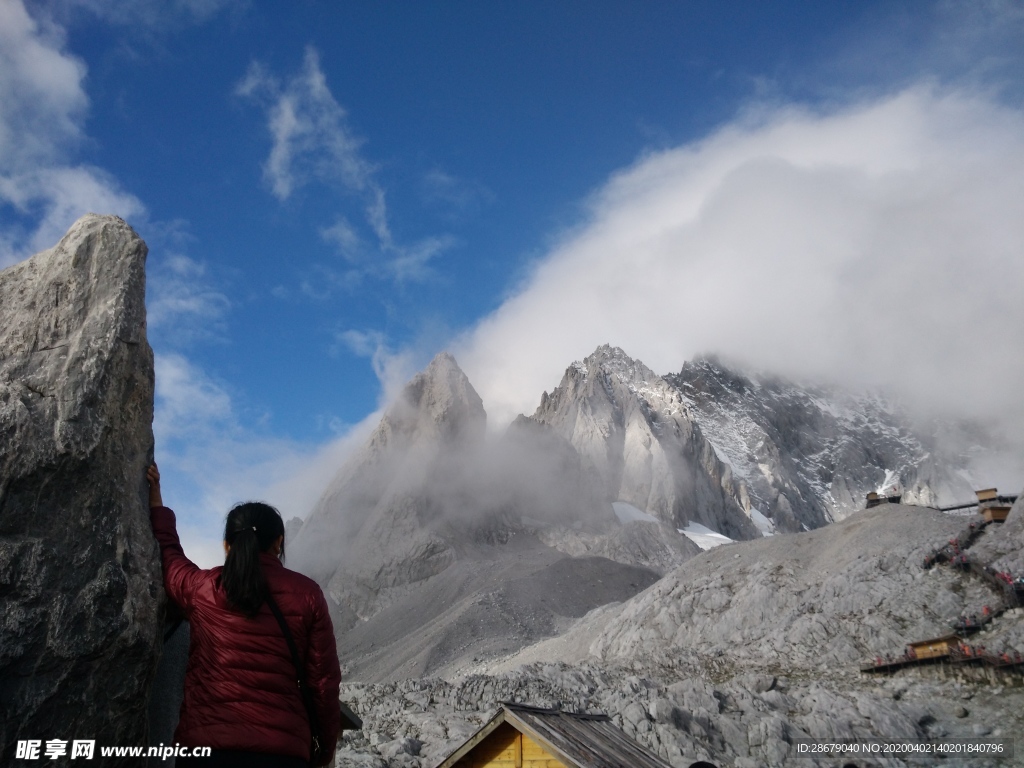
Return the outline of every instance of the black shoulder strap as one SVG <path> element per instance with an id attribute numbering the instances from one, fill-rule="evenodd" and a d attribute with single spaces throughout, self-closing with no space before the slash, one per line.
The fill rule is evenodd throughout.
<path id="1" fill-rule="evenodd" d="M 164 631 L 163 640 L 165 645 L 168 641 L 175 633 L 184 621 L 184 619 L 179 618 L 168 628 Z"/>
<path id="2" fill-rule="evenodd" d="M 267 604 L 279 624 L 288 646 L 297 675 L 297 685 L 309 719 L 313 743 L 315 752 L 321 748 L 319 741 L 320 729 L 312 697 L 312 692 L 306 680 L 305 670 L 300 658 L 297 647 L 289 628 L 279 608 L 273 598 L 268 594 L 266 600 Z"/>

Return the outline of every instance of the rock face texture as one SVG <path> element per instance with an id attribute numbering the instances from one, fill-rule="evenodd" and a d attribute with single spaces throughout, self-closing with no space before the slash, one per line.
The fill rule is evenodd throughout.
<path id="1" fill-rule="evenodd" d="M 880 655 L 899 655 L 907 642 L 945 635 L 957 618 L 999 598 L 985 581 L 944 565 L 924 570 L 922 556 L 962 531 L 970 520 L 919 508 L 885 504 L 817 530 L 729 544 L 694 557 L 630 600 L 596 609 L 559 635 L 499 660 L 489 660 L 437 678 L 403 680 L 377 685 L 351 684 L 343 694 L 364 717 L 364 732 L 349 735 L 338 766 L 426 768 L 436 765 L 506 700 L 608 713 L 624 731 L 678 768 L 703 760 L 738 768 L 846 765 L 846 761 L 798 756 L 792 742 L 803 739 L 858 739 L 932 741 L 1015 737 L 1024 730 L 1024 694 L 1019 675 L 950 665 L 911 667 L 887 677 L 860 673 L 859 663 Z M 1024 651 L 1024 612 L 1019 607 L 998 617 L 987 630 L 967 639 L 995 651 Z M 998 551 L 1005 560 L 1021 557 L 1024 545 L 1017 530 L 991 524 L 969 550 L 972 555 Z M 885 758 L 852 764 L 887 766 L 962 765 L 976 767 L 1020 764 L 1019 754 L 1012 761 L 976 756 L 958 762 L 939 757 Z"/>
<path id="2" fill-rule="evenodd" d="M 608 502 L 624 501 L 679 529 L 694 521 L 734 539 L 750 539 L 761 535 L 741 503 L 744 489 L 734 481 L 730 467 L 719 459 L 711 443 L 705 438 L 677 390 L 637 360 L 630 359 L 621 349 L 604 345 L 580 363 L 569 366 L 559 386 L 549 395 L 545 392 L 533 419 L 552 428 L 576 449 L 594 486 L 603 489 Z"/>
<path id="3" fill-rule="evenodd" d="M 486 437 L 482 402 L 452 357 L 443 353 L 411 381 L 385 415 L 364 448 L 343 466 L 289 547 L 290 563 L 321 581 L 334 606 L 340 653 L 350 676 L 371 680 L 436 673 L 481 658 L 502 655 L 556 633 L 597 606 L 627 599 L 700 550 L 673 528 L 649 521 L 621 525 L 600 490 L 592 486 L 574 447 L 547 426 L 522 418 L 499 437 Z"/>
<path id="4" fill-rule="evenodd" d="M 754 377 L 728 368 L 718 359 L 707 357 L 687 362 L 679 373 L 666 376 L 715 450 L 730 467 L 737 483 L 744 485 L 743 505 L 758 509 L 779 531 L 797 531 L 821 526 L 864 508 L 865 493 L 899 484 L 905 502 L 933 506 L 971 500 L 974 490 L 964 477 L 967 467 L 961 452 L 970 445 L 967 435 L 943 435 L 950 425 L 915 425 L 899 408 L 874 395 L 857 395 L 826 387 L 803 387 L 777 377 Z"/>
<path id="5" fill-rule="evenodd" d="M 158 602 L 161 581 L 158 558 L 148 520 L 145 468 L 152 454 L 153 362 L 145 328 L 145 244 L 123 220 L 90 214 L 77 221 L 56 246 L 0 273 L 0 742 L 5 760 L 17 739 L 95 739 L 98 744 L 145 744 L 147 693 L 159 649 Z"/>

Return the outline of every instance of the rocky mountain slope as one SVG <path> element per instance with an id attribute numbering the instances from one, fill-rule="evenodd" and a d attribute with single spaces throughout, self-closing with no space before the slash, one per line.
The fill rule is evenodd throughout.
<path id="1" fill-rule="evenodd" d="M 12 755 L 15 740 L 89 738 L 104 744 L 145 744 L 148 689 L 159 652 L 158 599 L 162 592 L 158 554 L 149 526 L 145 468 L 152 455 L 153 357 L 146 339 L 145 296 L 146 245 L 122 219 L 90 214 L 77 221 L 56 246 L 0 273 L 0 681 L 0 755 Z"/>
<path id="2" fill-rule="evenodd" d="M 898 413 L 877 399 L 802 389 L 777 379 L 754 381 L 707 359 L 686 365 L 680 374 L 662 378 L 618 348 L 605 345 L 567 369 L 557 389 L 545 394 L 532 417 L 520 416 L 499 438 L 488 437 L 482 401 L 452 357 L 443 353 L 409 383 L 364 447 L 343 466 L 289 546 L 293 564 L 321 581 L 332 601 L 342 654 L 350 671 L 366 681 L 445 671 L 477 659 L 489 659 L 558 633 L 591 608 L 630 597 L 660 575 L 691 558 L 718 533 L 716 542 L 817 528 L 841 517 L 882 480 L 915 477 L 917 495 L 930 498 L 938 492 L 925 482 L 926 470 L 944 481 L 956 476 L 957 467 L 929 454 Z M 564 579 L 596 585 L 579 593 L 558 589 L 554 574 Z M 604 568 L 605 577 L 595 582 L 589 574 Z"/>
<path id="3" fill-rule="evenodd" d="M 914 424 L 906 413 L 876 394 L 855 394 L 821 386 L 803 387 L 774 376 L 753 377 L 730 369 L 716 358 L 698 358 L 665 378 L 680 395 L 696 423 L 747 492 L 743 502 L 761 511 L 780 530 L 792 531 L 818 527 L 863 508 L 865 493 L 897 485 L 908 503 L 935 506 L 973 498 L 973 489 L 967 473 L 970 446 L 961 435 L 950 442 L 938 433 L 945 424 Z"/>
<path id="4" fill-rule="evenodd" d="M 679 529 L 695 521 L 735 539 L 749 539 L 762 535 L 742 504 L 743 489 L 735 484 L 730 466 L 718 458 L 711 443 L 705 438 L 676 388 L 639 362 L 628 357 L 622 350 L 604 345 L 586 359 L 569 367 L 558 387 L 550 394 L 544 393 L 532 420 L 546 425 L 565 438 L 578 453 L 591 486 L 602 489 L 606 500 L 627 502 Z"/>
<path id="5" fill-rule="evenodd" d="M 486 720 L 502 699 L 608 712 L 621 727 L 674 765 L 688 766 L 698 758 L 740 767 L 833 764 L 791 756 L 792 742 L 802 738 L 936 739 L 1010 735 L 1022 726 L 1017 677 L 987 678 L 985 670 L 912 668 L 882 679 L 858 671 L 864 659 L 901 654 L 907 642 L 945 634 L 958 618 L 977 612 L 997 599 L 988 583 L 950 568 L 922 569 L 923 556 L 961 532 L 966 520 L 922 507 L 887 506 L 852 512 L 867 491 L 899 481 L 912 500 L 931 501 L 944 494 L 967 494 L 959 455 L 942 455 L 885 401 L 742 376 L 709 359 L 688 364 L 679 375 L 660 377 L 620 350 L 605 346 L 570 369 L 531 417 L 521 416 L 500 440 L 488 442 L 479 426 L 461 450 L 432 438 L 420 447 L 429 460 L 396 512 L 371 494 L 382 525 L 418 502 L 436 510 L 430 528 L 452 555 L 443 569 L 399 588 L 378 583 L 376 603 L 339 637 L 352 680 L 343 695 L 363 713 L 366 729 L 348 737 L 339 766 L 433 766 Z M 971 550 L 1002 568 L 1024 566 L 1024 510 L 1018 505 L 1007 524 L 986 528 Z M 670 543 L 668 532 L 698 524 L 745 539 L 698 555 Z M 1024 615 L 1019 607 L 1001 614 L 979 639 L 1000 650 L 1024 651 Z M 436 373 L 428 370 L 401 407 L 415 414 Z M 350 498 L 353 470 L 344 468 L 324 499 Z M 349 577 L 331 576 L 331 596 L 344 603 Z M 325 501 L 317 511 L 325 525 L 346 511 Z M 432 363 L 458 380 L 452 359 Z M 364 467 L 383 460 L 363 455 L 351 466 Z M 429 434 L 454 435 L 458 431 L 431 427 Z"/>
<path id="6" fill-rule="evenodd" d="M 367 680 L 426 673 L 511 651 L 559 631 L 596 606 L 630 597 L 700 550 L 671 527 L 649 520 L 620 524 L 610 504 L 591 488 L 575 449 L 546 426 L 522 419 L 497 440 L 485 437 L 485 417 L 479 398 L 452 357 L 443 353 L 407 385 L 400 398 L 389 408 L 365 447 L 341 469 L 289 547 L 290 563 L 321 580 L 333 604 L 342 658 L 351 672 Z"/>
<path id="7" fill-rule="evenodd" d="M 923 569 L 922 556 L 961 531 L 965 521 L 920 508 L 883 505 L 818 530 L 726 545 L 692 558 L 631 600 L 592 611 L 561 636 L 447 677 L 349 685 L 344 693 L 364 715 L 365 731 L 348 737 L 339 766 L 431 766 L 468 736 L 503 699 L 610 713 L 622 729 L 676 766 L 688 766 L 699 758 L 739 768 L 786 765 L 821 766 L 848 763 L 794 756 L 791 745 L 798 739 L 886 739 L 927 740 L 1013 737 L 1024 729 L 1024 693 L 1019 676 L 970 667 L 911 667 L 886 677 L 859 672 L 859 662 L 878 655 L 899 654 L 906 642 L 945 634 L 957 618 L 997 599 L 984 581 L 950 568 Z M 1024 499 L 1020 500 L 1005 526 L 990 525 L 970 550 L 982 556 L 995 550 L 1004 563 L 1024 558 Z M 1024 651 L 1024 610 L 1017 608 L 1001 615 L 988 630 L 971 640 L 995 649 Z M 870 765 L 1007 765 L 1020 763 L 973 756 L 965 761 L 923 758 L 871 760 Z"/>

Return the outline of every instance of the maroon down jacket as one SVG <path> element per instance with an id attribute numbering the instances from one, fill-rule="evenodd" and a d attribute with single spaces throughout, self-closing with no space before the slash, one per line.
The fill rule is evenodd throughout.
<path id="1" fill-rule="evenodd" d="M 266 604 L 253 619 L 229 608 L 219 578 L 222 568 L 200 569 L 184 555 L 176 530 L 174 512 L 165 506 L 151 509 L 151 524 L 161 549 L 165 588 L 171 598 L 183 608 L 190 623 L 191 641 L 184 688 L 184 697 L 175 738 L 181 745 L 264 752 L 309 759 L 310 731 L 307 714 L 297 687 L 295 669 L 282 630 Z M 264 552 L 260 559 L 272 594 L 286 620 L 305 665 L 319 720 L 321 743 L 333 753 L 340 726 L 339 687 L 341 677 L 333 629 L 324 595 L 315 581 L 285 568 L 275 556 Z"/>

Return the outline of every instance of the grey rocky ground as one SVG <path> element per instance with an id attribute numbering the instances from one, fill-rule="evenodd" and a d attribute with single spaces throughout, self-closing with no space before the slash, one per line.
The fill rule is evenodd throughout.
<path id="1" fill-rule="evenodd" d="M 77 221 L 56 246 L 0 273 L 0 697 L 0 745 L 6 758 L 18 738 L 94 739 L 102 744 L 143 744 L 146 736 L 146 702 L 158 652 L 159 561 L 149 522 L 144 468 L 152 455 L 153 361 L 145 326 L 145 244 L 123 220 L 90 214 Z"/>
<path id="2" fill-rule="evenodd" d="M 816 531 L 724 546 L 692 558 L 631 600 L 595 610 L 560 635 L 496 660 L 487 660 L 441 677 L 348 685 L 344 694 L 364 716 L 366 728 L 346 741 L 339 766 L 432 766 L 480 725 L 502 699 L 608 713 L 625 730 L 674 765 L 686 766 L 700 757 L 729 766 L 838 765 L 843 763 L 792 757 L 790 744 L 800 738 L 963 739 L 983 736 L 1012 737 L 1024 732 L 1024 688 L 1019 675 L 1000 675 L 973 668 L 919 667 L 880 677 L 859 672 L 859 663 L 876 655 L 899 654 L 906 642 L 945 634 L 953 620 L 995 597 L 980 580 L 947 567 L 921 568 L 923 555 L 961 530 L 966 520 L 919 508 L 886 505 Z M 1005 559 L 1024 551 L 1019 504 L 1004 527 L 991 526 L 975 547 L 997 548 Z M 993 648 L 1024 650 L 1024 618 L 1019 610 L 999 617 L 989 632 L 975 638 Z M 1024 753 L 1010 760 L 870 760 L 859 765 L 1024 765 Z"/>
<path id="3" fill-rule="evenodd" d="M 821 393 L 800 393 L 787 383 L 741 387 L 756 403 L 734 399 L 712 417 L 701 387 L 713 394 L 725 372 L 664 380 L 616 348 L 604 346 L 569 370 L 532 417 L 519 417 L 501 438 L 487 438 L 482 404 L 453 359 L 443 354 L 411 382 L 362 452 L 341 469 L 291 549 L 322 581 L 335 605 L 340 651 L 350 683 L 345 694 L 365 717 L 366 731 L 349 739 L 338 764 L 432 766 L 487 718 L 502 699 L 602 711 L 676 766 L 707 756 L 726 766 L 785 765 L 794 739 L 862 737 L 915 739 L 1012 732 L 1020 688 L 994 686 L 969 668 L 945 679 L 934 670 L 911 670 L 883 680 L 860 674 L 859 663 L 871 657 L 902 654 L 906 642 L 944 635 L 958 617 L 980 611 L 995 598 L 986 583 L 948 567 L 922 569 L 924 555 L 960 533 L 967 521 L 926 508 L 891 505 L 850 514 L 852 499 L 894 474 L 931 499 L 958 466 L 929 471 L 923 445 L 880 405 L 828 403 Z M 991 527 L 976 541 L 977 553 L 1014 563 L 1022 550 L 1018 513 L 1004 527 Z M 701 553 L 676 528 L 696 522 L 746 540 Z M 984 635 L 988 643 L 1020 650 L 1021 612 L 1004 613 Z M 738 437 L 723 427 L 731 420 L 757 426 L 770 454 L 759 459 L 753 426 Z M 631 504 L 635 522 L 622 523 L 612 502 Z M 847 485 L 823 473 L 828 468 L 849 475 Z M 845 493 L 841 516 L 829 488 Z M 756 513 L 769 494 L 772 519 Z M 771 529 L 811 531 L 764 537 Z M 756 464 L 768 485 L 748 477 Z"/>

